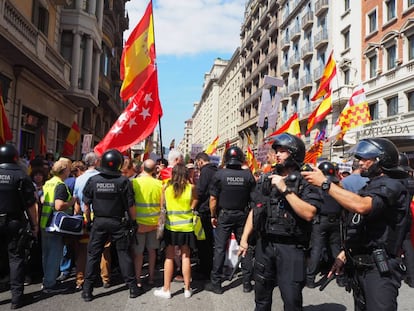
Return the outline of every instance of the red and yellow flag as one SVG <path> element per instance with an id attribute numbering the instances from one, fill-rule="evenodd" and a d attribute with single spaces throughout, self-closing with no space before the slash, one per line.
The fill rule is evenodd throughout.
<path id="1" fill-rule="evenodd" d="M 311 114 L 308 118 L 307 130 L 307 134 L 310 134 L 309 133 L 316 124 L 324 120 L 327 115 L 332 111 L 332 97 L 331 95 L 332 93 L 330 89 L 325 95 L 323 100 Z"/>
<path id="2" fill-rule="evenodd" d="M 332 50 L 325 66 L 324 72 L 321 78 L 318 89 L 314 95 L 310 100 L 314 101 L 320 98 L 326 94 L 330 89 L 330 83 L 336 74 L 336 62 L 334 58 L 333 57 L 333 50 Z"/>
<path id="3" fill-rule="evenodd" d="M 47 149 L 46 142 L 43 130 L 43 127 L 42 127 L 40 132 L 39 147 L 39 154 L 45 156 L 47 152 Z"/>
<path id="4" fill-rule="evenodd" d="M 152 144 L 153 144 L 151 139 L 149 137 L 146 141 L 146 143 L 144 152 L 143 157 L 143 161 L 147 160 L 148 158 L 149 160 L 150 153 L 152 150 L 153 149 Z"/>
<path id="5" fill-rule="evenodd" d="M 248 146 L 246 152 L 246 161 L 249 168 L 253 174 L 259 169 L 259 166 L 253 152 L 250 147 L 251 146 Z"/>
<path id="6" fill-rule="evenodd" d="M 73 122 L 72 126 L 67 137 L 63 147 L 62 156 L 72 156 L 75 150 L 76 145 L 80 139 L 80 130 L 76 122 Z"/>
<path id="7" fill-rule="evenodd" d="M 133 97 L 156 69 L 155 62 L 156 55 L 155 50 L 154 33 L 153 20 L 152 1 L 150 1 L 142 18 L 130 35 L 125 44 L 121 59 L 120 72 L 121 78 L 123 81 L 120 91 L 120 96 L 123 100 L 127 100 Z"/>
<path id="8" fill-rule="evenodd" d="M 217 150 L 217 148 L 219 140 L 219 136 L 217 136 L 210 145 L 206 148 L 205 152 L 209 155 L 213 155 Z"/>
<path id="9" fill-rule="evenodd" d="M 287 133 L 298 136 L 299 138 L 301 135 L 300 127 L 299 125 L 298 114 L 294 113 L 288 121 L 278 129 L 267 137 L 267 139 L 279 134 L 283 133 Z"/>
<path id="10" fill-rule="evenodd" d="M 316 165 L 317 161 L 318 158 L 322 155 L 323 149 L 323 140 L 320 140 L 318 141 L 310 147 L 310 149 L 306 152 L 304 160 L 304 163 L 311 163 L 315 165 Z"/>
<path id="11" fill-rule="evenodd" d="M 3 95 L 1 85 L 0 86 L 0 106 L 1 111 L 0 120 L 0 144 L 4 144 L 7 141 L 12 140 L 13 137 L 6 114 L 5 109 L 3 98 Z"/>

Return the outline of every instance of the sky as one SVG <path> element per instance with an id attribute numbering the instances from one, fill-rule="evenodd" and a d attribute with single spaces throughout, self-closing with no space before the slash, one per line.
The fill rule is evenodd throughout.
<path id="1" fill-rule="evenodd" d="M 159 94 L 163 112 L 161 120 L 161 130 L 163 146 L 168 148 L 174 138 L 176 148 L 183 137 L 185 121 L 192 117 L 194 103 L 200 101 L 203 89 L 204 74 L 209 72 L 216 58 L 229 60 L 240 43 L 240 31 L 244 16 L 246 0 L 153 0 L 154 31 L 159 83 Z M 129 29 L 123 33 L 125 41 L 143 15 L 150 0 L 131 0 L 125 4 L 129 19 Z"/>

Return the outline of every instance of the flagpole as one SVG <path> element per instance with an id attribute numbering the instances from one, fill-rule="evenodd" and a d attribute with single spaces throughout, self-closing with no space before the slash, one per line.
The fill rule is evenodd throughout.
<path id="1" fill-rule="evenodd" d="M 162 134 L 161 125 L 161 118 L 159 115 L 159 126 L 160 142 L 160 151 L 162 161 L 164 159 L 163 152 Z"/>

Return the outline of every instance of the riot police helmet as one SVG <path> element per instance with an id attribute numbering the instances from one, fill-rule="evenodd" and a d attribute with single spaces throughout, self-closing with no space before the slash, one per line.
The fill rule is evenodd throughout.
<path id="1" fill-rule="evenodd" d="M 10 144 L 4 144 L 0 146 L 0 164 L 5 163 L 17 163 L 19 157 L 18 152 L 14 145 Z"/>
<path id="2" fill-rule="evenodd" d="M 303 163 L 305 156 L 305 145 L 303 141 L 298 137 L 294 135 L 287 133 L 283 133 L 276 136 L 275 135 L 274 141 L 271 147 L 275 150 L 279 147 L 285 148 L 290 152 L 290 156 L 292 160 L 296 162 L 297 166 Z"/>
<path id="3" fill-rule="evenodd" d="M 123 155 L 118 150 L 114 149 L 110 149 L 105 152 L 104 153 L 101 158 L 101 164 L 100 171 L 106 174 L 115 175 L 120 175 L 121 173 L 121 168 L 123 164 Z"/>
<path id="4" fill-rule="evenodd" d="M 245 159 L 242 151 L 239 147 L 235 146 L 232 146 L 226 150 L 224 158 L 225 164 L 227 166 L 241 166 L 244 162 Z"/>
<path id="5" fill-rule="evenodd" d="M 383 138 L 369 138 L 363 139 L 357 144 L 355 151 L 355 157 L 358 159 L 377 159 L 378 165 L 382 168 L 389 169 L 393 168 L 398 167 L 399 163 L 399 154 L 398 150 L 394 144 L 390 140 Z"/>
<path id="6" fill-rule="evenodd" d="M 410 167 L 409 162 L 408 156 L 404 153 L 399 153 L 399 166 L 403 169 L 408 172 L 413 172 L 414 170 L 414 169 Z"/>
<path id="7" fill-rule="evenodd" d="M 328 161 L 323 161 L 325 162 L 321 162 L 318 167 L 323 173 L 327 178 L 329 180 L 334 183 L 338 183 L 339 182 L 339 178 L 338 178 L 336 169 L 333 163 Z"/>

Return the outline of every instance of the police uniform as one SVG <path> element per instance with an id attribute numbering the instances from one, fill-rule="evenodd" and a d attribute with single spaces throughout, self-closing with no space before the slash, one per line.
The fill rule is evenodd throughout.
<path id="1" fill-rule="evenodd" d="M 284 196 L 277 189 L 272 188 L 269 195 L 256 194 L 257 198 L 263 197 L 258 200 L 252 213 L 257 214 L 261 212 L 265 214 L 263 226 L 257 225 L 260 237 L 257 242 L 255 257 L 255 292 L 256 310 L 271 310 L 272 294 L 274 287 L 278 284 L 286 310 L 302 310 L 302 291 L 304 284 L 306 271 L 305 250 L 308 246 L 312 223 L 300 218 L 294 211 Z M 310 185 L 301 177 L 300 173 L 296 170 L 295 175 L 297 179 L 297 196 L 304 201 L 318 208 L 320 207 L 320 197 L 318 189 Z M 256 191 L 261 191 L 259 183 Z"/>
<path id="2" fill-rule="evenodd" d="M 29 176 L 15 163 L 2 163 L 0 166 L 0 238 L 7 247 L 7 251 L 10 271 L 10 287 L 12 295 L 12 308 L 19 307 L 22 302 L 24 286 L 24 279 L 25 249 L 18 246 L 18 242 L 22 232 L 27 226 L 27 220 L 24 215 L 25 210 L 34 205 L 36 201 L 34 186 Z M 1 261 L 1 265 L 2 269 L 6 266 L 6 262 Z M 37 225 L 37 221 L 32 222 Z"/>
<path id="3" fill-rule="evenodd" d="M 114 243 L 117 251 L 120 269 L 125 282 L 130 287 L 130 297 L 134 298 L 138 296 L 138 291 L 133 263 L 129 249 L 131 240 L 130 229 L 127 213 L 130 207 L 134 206 L 134 196 L 131 183 L 128 178 L 122 176 L 119 171 L 110 172 L 102 171 L 101 173 L 90 178 L 85 186 L 83 193 L 83 200 L 85 204 L 93 206 L 94 218 L 93 224 L 90 235 L 90 240 L 88 246 L 88 254 L 85 275 L 85 279 L 82 296 L 85 301 L 92 301 L 92 293 L 93 283 L 96 277 L 101 257 L 106 242 L 109 238 Z M 104 160 L 105 154 L 102 157 Z"/>
<path id="4" fill-rule="evenodd" d="M 215 233 L 213 267 L 211 273 L 211 285 L 216 288 L 221 288 L 221 277 L 225 258 L 227 242 L 232 232 L 236 235 L 236 239 L 239 243 L 247 215 L 248 211 L 248 206 L 250 199 L 250 194 L 254 189 L 256 182 L 250 170 L 244 170 L 240 168 L 236 169 L 232 168 L 226 168 L 218 171 L 213 177 L 210 190 L 210 195 L 216 197 L 218 202 L 217 211 L 218 209 L 218 221 Z M 244 259 L 241 260 L 242 266 L 244 266 Z M 250 280 L 243 280 L 243 282 L 250 282 Z"/>

